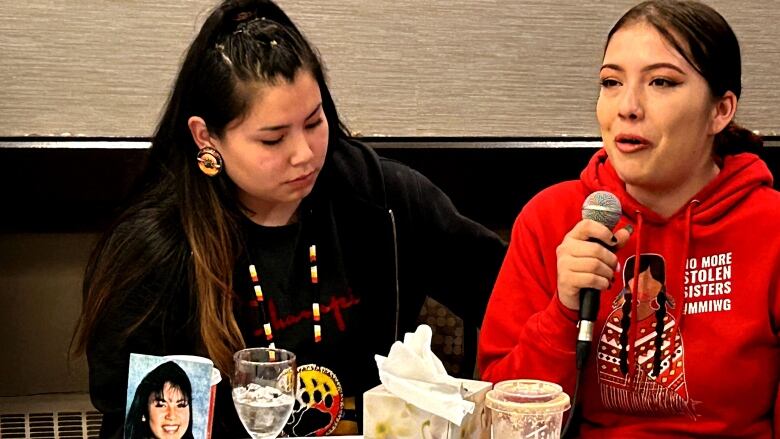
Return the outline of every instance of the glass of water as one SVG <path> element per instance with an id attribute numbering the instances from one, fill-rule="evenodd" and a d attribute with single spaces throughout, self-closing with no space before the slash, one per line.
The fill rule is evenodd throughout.
<path id="1" fill-rule="evenodd" d="M 291 352 L 283 349 L 267 348 L 249 348 L 234 353 L 235 370 L 231 381 L 233 401 L 242 423 L 253 439 L 268 439 L 277 437 L 290 417 L 295 400 L 297 381 L 297 368 L 295 355 Z"/>

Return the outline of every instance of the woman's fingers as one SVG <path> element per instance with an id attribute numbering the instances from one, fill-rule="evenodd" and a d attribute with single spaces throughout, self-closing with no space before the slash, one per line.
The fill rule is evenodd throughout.
<path id="1" fill-rule="evenodd" d="M 627 225 L 616 231 L 614 235 L 617 241 L 616 248 L 622 248 L 626 244 L 634 230 L 630 224 Z"/>
<path id="2" fill-rule="evenodd" d="M 617 244 L 618 240 L 614 238 L 613 233 L 604 225 L 589 219 L 583 219 L 565 236 L 582 241 L 586 241 L 592 238 L 597 240 L 609 246 Z"/>
<path id="3" fill-rule="evenodd" d="M 557 256 L 557 280 L 558 294 L 562 303 L 571 309 L 579 309 L 579 291 L 584 288 L 590 288 L 601 290 L 609 288 L 614 276 L 614 271 L 618 264 L 618 259 L 612 250 L 625 244 L 630 235 L 630 230 L 621 229 L 614 234 L 603 225 L 591 220 L 582 220 L 566 235 L 563 241 L 556 250 Z"/>
<path id="4" fill-rule="evenodd" d="M 617 265 L 618 259 L 616 255 L 611 250 L 606 248 L 599 243 L 587 241 L 575 241 L 573 242 L 569 242 L 566 250 L 566 254 L 575 258 L 594 258 L 610 267 L 614 270 Z"/>

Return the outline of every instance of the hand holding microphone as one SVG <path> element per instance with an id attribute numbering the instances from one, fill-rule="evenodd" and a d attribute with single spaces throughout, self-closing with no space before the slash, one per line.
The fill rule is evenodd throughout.
<path id="1" fill-rule="evenodd" d="M 593 325 L 598 315 L 600 291 L 610 287 L 618 261 L 611 249 L 621 247 L 628 239 L 630 235 L 629 230 L 621 229 L 613 235 L 612 230 L 619 220 L 622 212 L 618 198 L 609 192 L 597 191 L 587 197 L 582 207 L 583 219 L 566 236 L 557 249 L 557 283 L 559 299 L 567 308 L 580 310 L 577 356 L 578 369 L 583 364 L 589 350 L 593 332 Z"/>

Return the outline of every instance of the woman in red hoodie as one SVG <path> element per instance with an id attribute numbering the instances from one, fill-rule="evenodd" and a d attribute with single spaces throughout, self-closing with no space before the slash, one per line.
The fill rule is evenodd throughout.
<path id="1" fill-rule="evenodd" d="M 596 110 L 604 145 L 593 157 L 578 181 L 565 182 L 542 191 L 525 206 L 514 224 L 510 248 L 491 297 L 482 328 L 479 363 L 483 378 L 495 382 L 508 379 L 533 378 L 557 382 L 572 396 L 576 381 L 575 350 L 580 290 L 587 287 L 603 291 L 593 342 L 594 353 L 584 365 L 579 401 L 581 437 L 780 437 L 780 411 L 777 407 L 780 378 L 780 237 L 775 230 L 780 221 L 780 198 L 767 165 L 757 156 L 762 140 L 733 122 L 741 89 L 741 62 L 738 41 L 728 23 L 713 9 L 696 1 L 646 1 L 627 12 L 609 32 L 600 74 L 601 89 Z M 614 232 L 599 223 L 581 219 L 580 207 L 589 194 L 600 189 L 614 193 L 622 203 L 622 217 Z M 594 238 L 613 246 L 613 252 L 587 239 Z M 635 229 L 630 237 L 624 226 Z"/>

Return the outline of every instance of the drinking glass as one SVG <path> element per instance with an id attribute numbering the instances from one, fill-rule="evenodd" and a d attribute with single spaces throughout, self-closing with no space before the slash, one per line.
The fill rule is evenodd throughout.
<path id="1" fill-rule="evenodd" d="M 291 352 L 283 349 L 267 348 L 250 348 L 239 351 L 234 354 L 235 371 L 231 381 L 233 401 L 242 424 L 254 439 L 265 439 L 276 438 L 282 430 L 291 414 L 295 398 L 297 382 L 297 368 L 295 355 Z"/>

